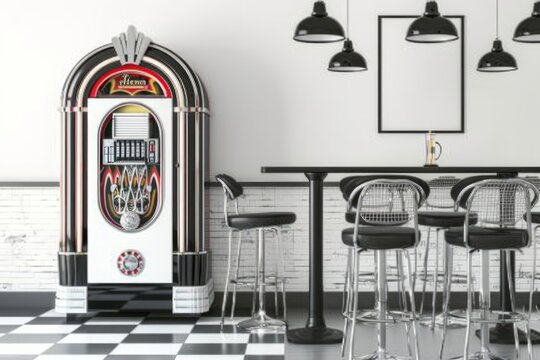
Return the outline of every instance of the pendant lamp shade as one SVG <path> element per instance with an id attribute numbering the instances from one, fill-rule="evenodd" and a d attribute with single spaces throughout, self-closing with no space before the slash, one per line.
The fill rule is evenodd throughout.
<path id="1" fill-rule="evenodd" d="M 328 15 L 324 1 L 316 1 L 314 4 L 313 12 L 311 16 L 306 18 L 299 23 L 295 31 L 293 39 L 300 42 L 313 43 L 327 43 L 341 41 L 345 39 L 344 29 L 338 21 Z"/>
<path id="2" fill-rule="evenodd" d="M 412 22 L 408 29 L 406 36 L 407 41 L 418 43 L 439 43 L 453 41 L 459 39 L 458 31 L 454 24 L 448 19 L 441 16 L 438 10 L 438 6 L 436 1 L 428 1 L 426 4 L 425 12 L 423 16 L 418 18 Z"/>
<path id="3" fill-rule="evenodd" d="M 365 58 L 360 54 L 354 51 L 352 41 L 345 39 L 343 50 L 332 57 L 329 63 L 328 70 L 335 72 L 358 72 L 367 70 L 367 64 Z"/>
<path id="4" fill-rule="evenodd" d="M 491 51 L 483 56 L 479 61 L 477 70 L 481 72 L 503 72 L 514 71 L 518 69 L 517 63 L 515 58 L 509 53 L 504 51 L 502 43 L 498 38 L 493 43 L 493 47 Z"/>
<path id="5" fill-rule="evenodd" d="M 513 40 L 518 42 L 531 43 L 540 43 L 540 1 L 537 1 L 534 5 L 532 15 L 521 22 L 517 27 L 514 34 Z"/>

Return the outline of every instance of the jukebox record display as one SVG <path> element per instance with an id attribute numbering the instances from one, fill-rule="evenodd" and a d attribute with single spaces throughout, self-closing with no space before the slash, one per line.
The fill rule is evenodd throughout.
<path id="1" fill-rule="evenodd" d="M 109 224 L 123 231 L 135 231 L 143 229 L 154 221 L 159 213 L 162 193 L 160 148 L 161 140 L 161 131 L 159 121 L 155 115 L 146 107 L 138 104 L 126 104 L 115 109 L 104 118 L 101 125 L 99 143 L 100 155 L 100 207 L 103 215 Z"/>

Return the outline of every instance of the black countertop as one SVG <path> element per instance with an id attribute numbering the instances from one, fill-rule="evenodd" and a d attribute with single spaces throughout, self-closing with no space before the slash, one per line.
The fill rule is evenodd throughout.
<path id="1" fill-rule="evenodd" d="M 449 173 L 493 173 L 506 174 L 529 173 L 540 173 L 540 167 L 520 166 L 443 166 L 435 167 L 413 166 L 264 166 L 260 168 L 262 173 L 420 173 L 428 174 Z"/>

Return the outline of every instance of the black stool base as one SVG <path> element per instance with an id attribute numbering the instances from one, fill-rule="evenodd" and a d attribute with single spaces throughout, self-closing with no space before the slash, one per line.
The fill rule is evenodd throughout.
<path id="1" fill-rule="evenodd" d="M 514 338 L 513 325 L 506 324 L 504 325 L 498 325 L 494 327 L 490 328 L 490 343 L 501 344 L 514 344 Z M 531 329 L 531 340 L 532 344 L 540 344 L 540 333 L 536 331 Z M 519 344 L 527 344 L 526 334 L 522 329 L 518 329 Z M 476 336 L 480 338 L 480 330 L 476 330 Z"/>
<path id="2" fill-rule="evenodd" d="M 287 338 L 289 342 L 299 344 L 332 344 L 341 343 L 343 337 L 343 333 L 339 330 L 337 330 L 325 327 L 308 327 L 304 328 L 301 328 L 289 330 L 287 332 Z"/>

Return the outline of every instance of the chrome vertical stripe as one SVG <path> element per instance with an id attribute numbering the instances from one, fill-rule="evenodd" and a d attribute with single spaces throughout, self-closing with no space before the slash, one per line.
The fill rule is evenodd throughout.
<path id="1" fill-rule="evenodd" d="M 60 181 L 60 202 L 61 222 L 59 238 L 59 247 L 60 251 L 66 251 L 66 220 L 67 214 L 66 197 L 65 188 L 67 184 L 67 176 L 66 174 L 67 170 L 66 157 L 65 155 L 67 151 L 67 137 L 66 132 L 67 112 L 61 111 L 61 158 Z"/>
<path id="2" fill-rule="evenodd" d="M 177 112 L 177 132 L 176 137 L 178 155 L 177 153 L 178 165 L 176 171 L 178 181 L 176 190 L 177 220 L 178 228 L 176 241 L 178 250 L 181 254 L 189 250 L 186 247 L 186 235 L 187 231 L 186 220 L 186 203 L 185 199 L 187 191 L 186 186 L 186 137 L 185 133 L 186 119 L 184 112 Z M 182 83 L 178 80 L 178 76 L 165 64 L 146 55 L 142 60 L 154 66 L 164 73 L 173 85 L 176 95 L 177 104 L 183 109 L 186 105 L 186 101 L 184 94 L 186 93 Z"/>
<path id="3" fill-rule="evenodd" d="M 84 224 L 83 211 L 86 206 L 84 199 L 83 178 L 87 170 L 87 164 L 84 163 L 84 155 L 83 140 L 86 135 L 84 131 L 84 114 L 86 110 L 83 107 L 85 98 L 84 95 L 89 85 L 90 79 L 104 67 L 114 62 L 118 61 L 118 57 L 112 57 L 98 64 L 90 71 L 86 75 L 82 81 L 78 90 L 76 98 L 77 104 L 70 104 L 75 110 L 75 173 L 75 236 L 75 251 L 79 253 L 84 251 L 83 224 Z"/>

